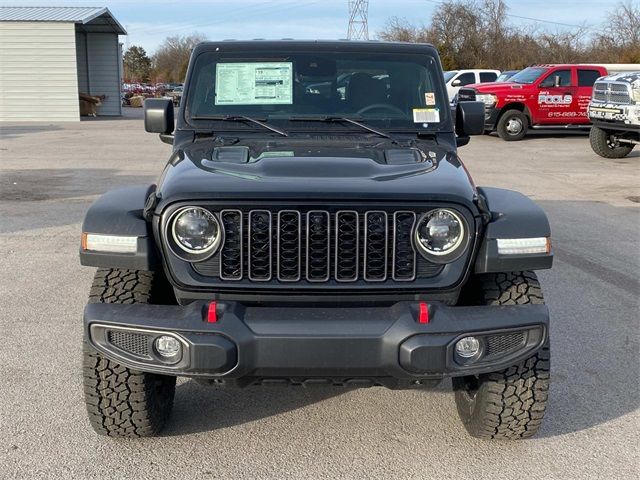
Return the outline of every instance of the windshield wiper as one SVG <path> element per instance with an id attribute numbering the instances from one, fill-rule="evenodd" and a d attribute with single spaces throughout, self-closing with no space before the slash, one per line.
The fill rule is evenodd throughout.
<path id="1" fill-rule="evenodd" d="M 334 116 L 292 116 L 288 118 L 291 121 L 309 121 L 334 122 L 344 122 L 352 124 L 357 126 L 368 131 L 376 134 L 385 138 L 393 139 L 390 134 L 367 125 L 351 118 L 346 117 Z"/>
<path id="2" fill-rule="evenodd" d="M 288 133 L 280 129 L 270 125 L 266 123 L 264 119 L 258 119 L 242 115 L 220 115 L 216 116 L 201 116 L 193 117 L 194 120 L 210 120 L 233 121 L 237 122 L 242 121 L 253 123 L 283 136 L 288 137 Z"/>

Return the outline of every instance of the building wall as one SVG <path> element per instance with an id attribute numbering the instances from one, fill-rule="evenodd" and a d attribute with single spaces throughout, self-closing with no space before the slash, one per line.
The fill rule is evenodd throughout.
<path id="1" fill-rule="evenodd" d="M 76 56 L 77 62 L 78 88 L 79 92 L 89 94 L 90 90 L 89 89 L 88 64 L 87 60 L 86 33 L 76 31 Z"/>
<path id="2" fill-rule="evenodd" d="M 110 116 L 116 116 L 121 115 L 120 81 L 120 64 L 121 58 L 119 54 L 120 47 L 118 39 L 118 35 L 109 33 L 94 33 L 76 32 L 76 45 L 78 68 L 78 79 L 79 91 L 97 96 L 105 95 L 106 97 L 97 111 L 97 115 Z"/>
<path id="3" fill-rule="evenodd" d="M 76 64 L 75 28 L 73 23 L 39 22 L 0 22 L 0 121 L 79 121 L 78 80 Z"/>

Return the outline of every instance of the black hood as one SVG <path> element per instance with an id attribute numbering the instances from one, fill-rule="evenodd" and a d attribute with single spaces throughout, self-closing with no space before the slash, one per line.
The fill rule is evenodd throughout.
<path id="1" fill-rule="evenodd" d="M 343 201 L 349 200 L 424 201 L 445 201 L 472 205 L 475 189 L 465 168 L 452 147 L 440 145 L 432 141 L 414 141 L 404 144 L 387 140 L 362 143 L 330 137 L 319 140 L 266 140 L 230 145 L 219 140 L 199 140 L 175 152 L 160 180 L 158 191 L 162 204 L 180 200 L 212 199 L 271 200 L 320 200 Z"/>

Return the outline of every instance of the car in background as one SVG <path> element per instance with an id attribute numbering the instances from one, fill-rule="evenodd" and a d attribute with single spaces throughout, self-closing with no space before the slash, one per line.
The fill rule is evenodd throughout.
<path id="1" fill-rule="evenodd" d="M 481 83 L 495 82 L 500 74 L 500 70 L 474 69 L 465 69 L 463 70 L 453 70 L 444 72 L 444 78 L 449 100 L 452 101 L 460 88 L 467 85 Z"/>
<path id="2" fill-rule="evenodd" d="M 600 78 L 595 82 L 592 98 L 588 108 L 588 116 L 593 125 L 590 131 L 590 143 L 594 152 L 605 158 L 621 158 L 627 156 L 636 145 L 640 145 L 640 71 L 615 74 Z"/>
<path id="3" fill-rule="evenodd" d="M 165 92 L 165 96 L 171 98 L 174 105 L 174 106 L 178 106 L 180 103 L 183 93 L 183 89 L 185 88 L 181 85 L 178 85 L 171 90 Z"/>
<path id="4" fill-rule="evenodd" d="M 459 90 L 458 101 L 482 101 L 485 105 L 485 132 L 496 131 L 503 140 L 510 141 L 523 139 L 529 129 L 543 128 L 548 129 L 588 128 L 590 123 L 587 113 L 587 109 L 591 96 L 593 85 L 598 78 L 607 75 L 607 69 L 598 65 L 555 64 L 542 64 L 526 68 L 512 77 L 508 82 L 469 85 Z"/>
<path id="5" fill-rule="evenodd" d="M 506 71 L 502 71 L 498 77 L 497 76 L 496 82 L 502 82 L 509 81 L 509 79 L 519 72 L 521 71 L 519 70 L 508 70 Z"/>
<path id="6" fill-rule="evenodd" d="M 164 90 L 167 92 L 172 91 L 178 88 L 183 88 L 183 84 L 179 83 L 167 83 L 163 85 Z"/>

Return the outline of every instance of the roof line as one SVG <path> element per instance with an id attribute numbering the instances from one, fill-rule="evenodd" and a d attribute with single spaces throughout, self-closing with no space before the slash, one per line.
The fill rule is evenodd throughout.
<path id="1" fill-rule="evenodd" d="M 0 21 L 29 22 L 50 22 L 73 23 L 77 25 L 90 25 L 91 22 L 102 16 L 106 16 L 106 24 L 110 26 L 116 34 L 123 35 L 128 35 L 126 30 L 110 11 L 107 7 L 84 7 L 66 6 L 58 7 L 48 6 L 44 7 L 32 6 L 3 6 L 0 6 Z M 52 14 L 49 12 L 56 12 L 60 13 L 61 10 L 66 13 L 59 15 Z M 49 14 L 38 15 L 38 9 Z M 36 11 L 35 15 L 32 13 Z"/>
<path id="2" fill-rule="evenodd" d="M 98 17 L 102 16 L 106 13 L 121 31 L 123 32 L 122 35 L 128 35 L 126 30 L 119 22 L 107 7 L 102 7 L 99 11 L 88 17 L 81 22 L 84 24 L 86 24 Z M 100 8 L 99 6 L 94 8 Z"/>
<path id="3" fill-rule="evenodd" d="M 91 7 L 94 8 L 100 8 L 100 10 L 99 10 L 92 15 L 82 19 L 82 23 L 85 24 L 98 17 L 104 14 L 104 13 L 108 13 L 113 17 L 109 11 L 108 8 L 104 7 Z"/>

